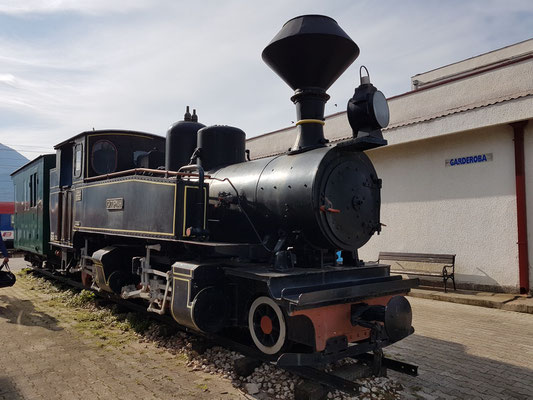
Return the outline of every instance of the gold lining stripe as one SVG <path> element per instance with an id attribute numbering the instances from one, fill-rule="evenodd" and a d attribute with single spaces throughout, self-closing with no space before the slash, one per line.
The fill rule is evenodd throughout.
<path id="1" fill-rule="evenodd" d="M 316 123 L 321 125 L 325 125 L 325 122 L 321 120 L 317 119 L 305 119 L 297 121 L 295 125 L 297 126 L 299 125 L 311 123 Z"/>
<path id="2" fill-rule="evenodd" d="M 123 133 L 107 132 L 109 133 L 105 133 L 91 134 L 87 135 L 88 139 L 89 137 L 98 136 L 129 136 L 145 138 L 152 140 L 156 139 L 155 138 L 150 136 L 139 134 L 133 133 L 129 133 L 125 132 Z"/>
<path id="3" fill-rule="evenodd" d="M 176 232 L 176 219 L 177 199 L 177 183 L 175 183 L 171 185 L 175 186 L 174 187 L 174 194 L 173 209 L 173 213 L 172 232 L 174 236 Z"/>
<path id="4" fill-rule="evenodd" d="M 88 144 L 88 140 L 89 142 L 88 136 L 89 135 L 85 136 L 83 146 L 84 146 L 82 150 L 83 152 L 83 156 L 85 157 L 86 161 L 86 166 L 85 170 L 82 175 L 84 179 L 89 177 L 89 163 Z"/>
<path id="5" fill-rule="evenodd" d="M 129 179 L 123 180 L 110 182 L 93 184 L 90 184 L 79 187 L 82 188 L 87 188 L 92 187 L 109 185 L 121 183 L 137 182 L 149 184 L 153 184 L 169 186 L 176 186 L 176 184 L 174 183 L 156 182 L 144 180 L 136 178 L 131 178 Z"/>
<path id="6" fill-rule="evenodd" d="M 104 283 L 109 287 L 109 278 L 106 279 L 106 276 L 105 271 L 103 265 L 104 264 L 98 263 L 93 261 L 93 266 L 101 268 L 102 275 L 104 279 Z"/>
<path id="7" fill-rule="evenodd" d="M 76 228 L 79 229 L 100 230 L 107 231 L 126 232 L 130 233 L 151 234 L 170 236 L 175 236 L 176 210 L 177 187 L 175 183 L 156 182 L 148 181 L 136 178 L 132 178 L 124 180 L 112 182 L 100 183 L 89 185 L 79 186 L 79 189 L 91 188 L 91 187 L 111 185 L 121 183 L 126 183 L 137 182 L 145 184 L 152 184 L 168 186 L 172 186 L 174 189 L 173 218 L 172 227 L 172 233 L 164 232 L 155 232 L 135 230 L 114 229 L 110 228 L 102 228 L 82 226 Z M 204 229 L 205 227 L 205 214 L 204 216 Z"/>
<path id="8" fill-rule="evenodd" d="M 192 271 L 190 271 L 190 274 L 188 274 L 177 272 L 173 272 L 173 275 L 176 275 L 183 276 L 191 278 L 192 276 Z"/>
<path id="9" fill-rule="evenodd" d="M 82 229 L 87 229 L 122 232 L 140 233 L 160 235 L 171 236 L 175 236 L 176 232 L 176 201 L 177 193 L 176 184 L 174 183 L 157 182 L 147 181 L 140 179 L 132 178 L 121 181 L 100 183 L 96 183 L 92 185 L 86 185 L 78 187 L 81 189 L 89 188 L 97 186 L 102 186 L 113 185 L 119 183 L 128 183 L 133 182 L 146 183 L 151 185 L 155 185 L 172 186 L 174 189 L 174 203 L 173 205 L 174 209 L 172 215 L 172 233 L 164 232 L 154 232 L 133 230 L 123 229 L 99 228 L 92 227 L 88 226 L 81 226 L 77 228 Z M 205 220 L 205 214 L 204 217 Z"/>
<path id="10" fill-rule="evenodd" d="M 190 288 L 191 280 L 189 279 L 180 278 L 174 277 L 173 279 L 187 282 L 187 308 L 192 308 L 192 306 L 190 300 Z M 174 290 L 173 292 L 173 297 L 174 295 Z M 192 318 L 191 319 L 192 321 Z"/>
<path id="11" fill-rule="evenodd" d="M 118 232 L 139 233 L 144 234 L 159 235 L 170 236 L 174 236 L 174 233 L 162 232 L 145 231 L 133 230 L 115 229 L 109 228 L 102 228 L 92 227 L 80 226 L 78 227 L 73 227 L 73 230 L 79 230 L 84 229 L 93 230 L 114 231 Z"/>
<path id="12" fill-rule="evenodd" d="M 178 322 L 178 321 L 175 316 L 174 311 L 174 295 L 175 297 L 174 288 L 174 283 L 173 285 L 171 294 L 170 311 L 171 315 L 176 322 Z"/>
<path id="13" fill-rule="evenodd" d="M 172 293 L 171 302 L 171 306 L 170 308 L 171 314 L 175 321 L 179 323 L 180 322 L 178 318 L 176 318 L 174 310 L 174 300 L 175 292 L 174 287 L 174 283 L 173 281 Z M 188 282 L 187 287 L 187 305 L 186 307 L 191 310 L 190 312 L 191 314 L 190 319 L 194 325 L 194 321 L 192 315 L 192 306 L 191 306 L 189 301 L 190 297 L 190 280 L 185 280 Z M 175 278 L 174 279 L 180 280 L 184 280 L 186 279 Z"/>
<path id="14" fill-rule="evenodd" d="M 198 189 L 198 187 L 196 186 L 191 186 L 186 185 L 184 188 L 183 217 L 183 229 L 182 236 L 186 237 L 186 221 L 187 201 L 187 189 Z M 203 229 L 206 229 L 206 221 L 207 199 L 207 194 L 206 187 L 203 187 L 204 197 L 204 210 Z"/>

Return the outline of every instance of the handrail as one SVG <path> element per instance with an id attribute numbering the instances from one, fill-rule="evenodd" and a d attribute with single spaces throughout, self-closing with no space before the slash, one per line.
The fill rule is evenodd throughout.
<path id="1" fill-rule="evenodd" d="M 199 177 L 198 181 L 198 185 L 200 200 L 199 204 L 200 206 L 200 210 L 204 213 L 206 205 L 206 202 L 204 194 L 204 180 L 205 176 L 203 166 L 196 164 L 189 165 L 183 166 L 178 170 L 178 173 L 182 173 L 182 171 L 194 170 L 198 171 L 198 174 L 194 174 Z M 192 236 L 196 234 L 199 236 L 205 236 L 204 223 L 204 218 L 197 215 L 196 222 L 197 226 L 190 233 L 188 232 L 187 236 Z"/>
<path id="2" fill-rule="evenodd" d="M 210 175 L 204 175 L 202 170 L 201 174 L 190 172 L 185 172 L 165 170 L 152 169 L 144 168 L 134 168 L 136 169 L 131 169 L 92 177 L 84 178 L 84 182 L 89 182 L 123 176 L 132 175 L 137 175 L 137 173 L 150 173 L 158 175 L 164 175 L 164 177 L 173 176 L 190 176 L 199 177 L 202 181 L 202 183 L 204 179 L 210 179 Z"/>

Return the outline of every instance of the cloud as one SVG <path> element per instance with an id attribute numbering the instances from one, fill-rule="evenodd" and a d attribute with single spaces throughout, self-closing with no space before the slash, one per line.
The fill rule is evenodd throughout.
<path id="1" fill-rule="evenodd" d="M 18 0 L 3 0 L 0 4 L 0 13 L 16 15 L 27 14 L 47 13 L 68 12 L 73 12 L 93 14 L 112 13 L 123 13 L 128 11 L 145 9 L 153 5 L 153 1 L 145 0 L 111 1 L 103 0 L 26 0 L 22 1 Z"/>
<path id="2" fill-rule="evenodd" d="M 339 1 L 333 2 L 311 1 L 290 2 L 274 0 L 268 2 L 226 1 L 179 2 L 175 1 L 31 1 L 3 1 L 0 5 L 0 112 L 3 122 L 0 126 L 0 142 L 34 145 L 51 148 L 55 144 L 86 129 L 115 128 L 143 130 L 163 135 L 167 127 L 182 116 L 187 104 L 197 108 L 202 122 L 209 124 L 221 123 L 239 126 L 251 136 L 288 126 L 295 117 L 290 88 L 261 61 L 261 51 L 288 18 L 307 13 L 332 15 L 361 48 L 361 56 L 329 90 L 331 97 L 326 109 L 327 113 L 342 111 L 358 82 L 358 69 L 361 64 L 367 65 L 374 83 L 389 96 L 409 90 L 412 75 L 528 38 L 533 21 L 528 1 L 494 2 L 490 1 L 450 2 Z"/>

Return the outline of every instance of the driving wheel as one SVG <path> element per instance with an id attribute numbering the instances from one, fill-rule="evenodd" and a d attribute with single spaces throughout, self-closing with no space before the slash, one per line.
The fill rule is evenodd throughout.
<path id="1" fill-rule="evenodd" d="M 252 339 L 257 348 L 266 354 L 272 355 L 278 353 L 284 346 L 286 339 L 286 323 L 282 312 L 279 306 L 269 297 L 262 296 L 256 299 L 252 304 L 249 311 L 248 321 L 249 329 Z"/>

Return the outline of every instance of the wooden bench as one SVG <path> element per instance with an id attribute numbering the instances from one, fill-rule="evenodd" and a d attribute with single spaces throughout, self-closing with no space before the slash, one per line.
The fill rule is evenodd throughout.
<path id="1" fill-rule="evenodd" d="M 413 253 L 385 252 L 380 252 L 378 262 L 383 261 L 397 261 L 396 265 L 391 265 L 391 272 L 401 274 L 425 276 L 442 277 L 444 284 L 445 292 L 447 292 L 447 280 L 452 279 L 454 290 L 456 290 L 454 277 L 455 259 L 455 254 L 435 254 Z M 433 272 L 417 268 L 411 264 L 404 268 L 400 262 L 401 261 L 412 263 L 438 264 L 443 265 L 442 269 L 438 266 L 439 272 Z"/>

